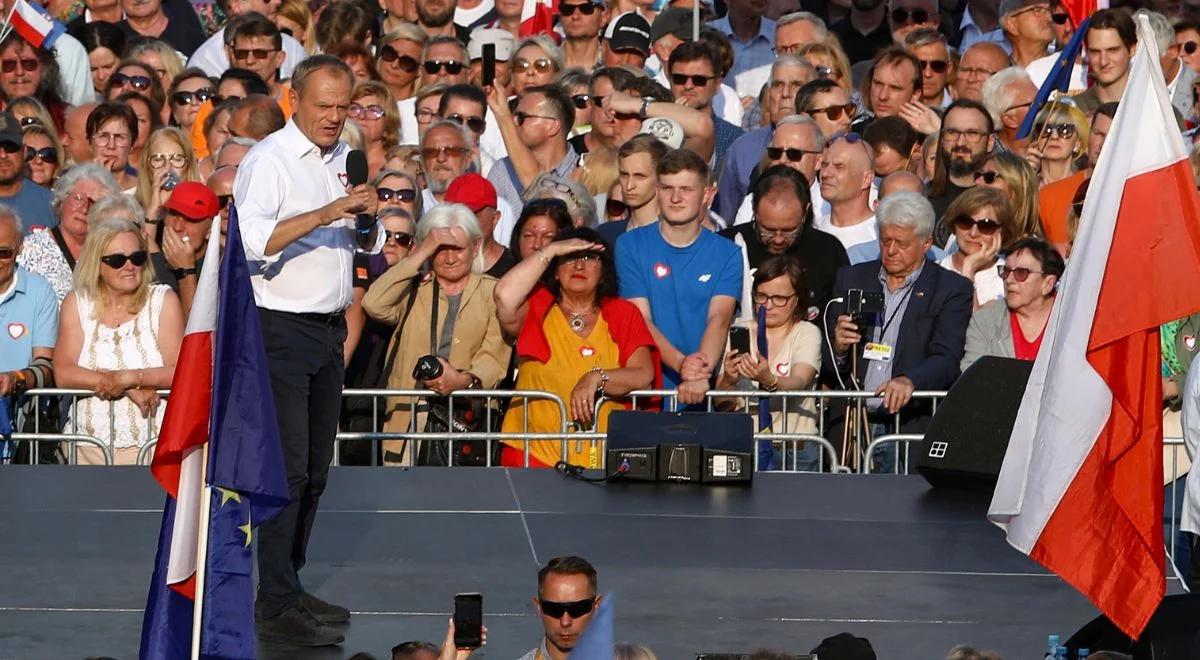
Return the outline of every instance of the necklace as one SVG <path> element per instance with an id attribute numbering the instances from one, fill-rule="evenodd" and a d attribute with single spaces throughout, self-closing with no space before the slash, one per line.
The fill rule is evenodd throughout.
<path id="1" fill-rule="evenodd" d="M 574 332 L 582 332 L 585 328 L 587 319 L 595 310 L 589 310 L 582 312 L 576 312 L 567 310 L 560 305 L 560 306 L 569 316 L 569 325 Z"/>

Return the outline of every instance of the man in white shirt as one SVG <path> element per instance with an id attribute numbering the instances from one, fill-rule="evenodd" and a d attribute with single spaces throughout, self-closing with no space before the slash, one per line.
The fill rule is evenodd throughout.
<path id="1" fill-rule="evenodd" d="M 281 514 L 260 527 L 258 556 L 260 578 L 256 606 L 256 625 L 259 638 L 297 646 L 327 646 L 343 642 L 343 635 L 330 625 L 349 621 L 350 611 L 307 594 L 298 577 L 334 450 L 344 377 L 343 344 L 347 334 L 344 313 L 352 300 L 352 260 L 356 249 L 379 249 L 382 235 L 373 224 L 358 230 L 355 216 L 374 215 L 378 203 L 375 189 L 367 185 L 347 185 L 347 145 L 339 140 L 350 103 L 353 75 L 348 66 L 334 57 L 319 54 L 298 65 L 293 75 L 292 104 L 296 111 L 290 123 L 255 146 L 245 158 L 234 182 L 234 198 L 241 224 L 242 242 L 253 273 L 251 282 L 260 313 L 291 501 Z"/>
<path id="2" fill-rule="evenodd" d="M 231 66 L 226 50 L 225 28 L 221 27 L 196 50 L 188 61 L 188 67 L 201 67 L 210 77 L 218 77 Z M 273 21 L 279 4 L 278 0 L 228 0 L 228 14 L 230 18 L 255 11 Z M 281 64 L 280 78 L 289 79 L 295 66 L 308 56 L 303 46 L 290 35 L 283 34 L 282 49 L 286 56 Z"/>
<path id="3" fill-rule="evenodd" d="M 838 238 L 846 249 L 851 265 L 879 258 L 878 231 L 870 201 L 870 197 L 874 176 L 873 154 L 869 145 L 852 133 L 851 137 L 837 138 L 827 146 L 820 171 L 821 195 L 830 205 L 830 214 L 815 218 L 814 226 Z"/>

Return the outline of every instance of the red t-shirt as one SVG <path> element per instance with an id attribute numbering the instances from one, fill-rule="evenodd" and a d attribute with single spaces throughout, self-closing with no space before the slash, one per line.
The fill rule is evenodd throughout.
<path id="1" fill-rule="evenodd" d="M 1011 331 L 1012 332 L 1015 357 L 1021 360 L 1032 361 L 1036 359 L 1045 331 L 1045 325 L 1034 340 L 1030 341 L 1026 340 L 1024 336 L 1019 323 L 1015 314 L 1010 311 L 1009 315 Z"/>

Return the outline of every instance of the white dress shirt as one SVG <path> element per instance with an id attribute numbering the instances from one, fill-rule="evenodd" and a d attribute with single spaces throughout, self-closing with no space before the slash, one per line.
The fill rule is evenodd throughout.
<path id="1" fill-rule="evenodd" d="M 209 76 L 217 78 L 232 66 L 224 49 L 224 26 L 200 45 L 187 62 L 187 67 L 198 67 L 205 71 Z M 302 45 L 290 35 L 282 34 L 282 48 L 286 56 L 280 67 L 280 80 L 289 79 L 295 67 L 309 56 Z"/>
<path id="2" fill-rule="evenodd" d="M 314 230 L 273 255 L 265 255 L 268 241 L 279 222 L 317 209 L 345 195 L 347 144 L 339 141 L 331 151 L 324 153 L 290 119 L 285 127 L 261 141 L 250 150 L 238 169 L 233 190 L 244 250 L 251 269 L 251 282 L 258 307 L 293 313 L 334 313 L 346 309 L 352 301 L 352 257 L 358 246 L 354 218 L 343 218 Z M 375 251 L 382 245 L 384 234 L 379 231 Z"/>
<path id="3" fill-rule="evenodd" d="M 96 95 L 90 69 L 90 63 L 87 52 L 80 42 L 68 33 L 62 33 L 54 43 L 52 51 L 59 68 L 64 99 L 68 104 L 77 106 L 96 101 Z"/>
<path id="4" fill-rule="evenodd" d="M 1193 365 L 1188 374 L 1182 396 L 1182 426 L 1186 452 L 1191 461 L 1191 468 L 1187 477 L 1185 496 L 1181 518 L 1180 529 L 1200 536 L 1200 367 Z"/>

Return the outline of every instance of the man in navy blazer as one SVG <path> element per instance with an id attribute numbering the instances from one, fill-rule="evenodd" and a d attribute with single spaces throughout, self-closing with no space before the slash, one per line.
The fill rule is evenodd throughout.
<path id="1" fill-rule="evenodd" d="M 917 193 L 899 192 L 884 198 L 877 210 L 881 259 L 841 268 L 835 279 L 833 294 L 845 298 L 848 290 L 860 289 L 864 292 L 884 295 L 884 312 L 871 318 L 864 317 L 860 326 L 847 314 L 845 301 L 831 305 L 831 314 L 826 316 L 828 338 L 822 365 L 830 382 L 845 383 L 845 389 L 869 390 L 880 396 L 867 402 L 867 422 L 875 433 L 894 432 L 893 414 L 900 412 L 903 432 L 922 432 L 929 420 L 929 402 L 912 400 L 913 391 L 949 389 L 959 375 L 974 293 L 971 282 L 925 258 L 932 244 L 935 215 L 929 201 Z M 886 470 L 893 466 L 891 452 L 877 452 L 872 458 L 876 468 Z M 844 420 L 845 406 L 833 405 L 830 428 Z M 852 378 L 853 355 L 857 355 L 857 379 Z"/>

